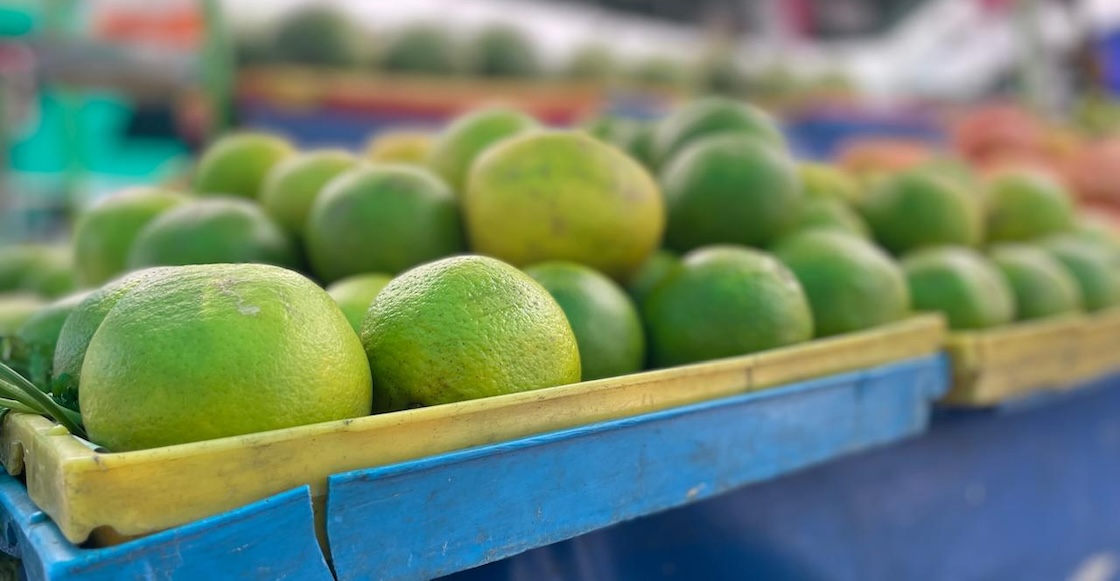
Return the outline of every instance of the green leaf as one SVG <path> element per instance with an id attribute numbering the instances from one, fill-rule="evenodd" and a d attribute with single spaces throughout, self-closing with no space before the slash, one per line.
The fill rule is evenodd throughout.
<path id="1" fill-rule="evenodd" d="M 31 408 L 26 406 L 15 400 L 4 398 L 0 398 L 0 420 L 2 420 L 3 416 L 12 411 L 20 413 L 38 414 L 39 412 Z"/>
<path id="2" fill-rule="evenodd" d="M 79 414 L 58 404 L 51 396 L 41 391 L 28 380 L 3 363 L 0 363 L 0 397 L 12 400 L 30 409 L 35 413 L 49 417 L 61 424 L 74 435 L 85 438 L 86 434 Z"/>

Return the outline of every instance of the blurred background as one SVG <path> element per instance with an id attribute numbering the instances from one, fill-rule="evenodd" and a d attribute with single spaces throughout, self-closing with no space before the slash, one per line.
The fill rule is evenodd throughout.
<path id="1" fill-rule="evenodd" d="M 558 126 L 576 125 L 603 114 L 652 120 L 691 96 L 714 93 L 737 96 L 762 105 L 779 115 L 799 158 L 830 159 L 871 143 L 878 153 L 902 157 L 927 149 L 951 149 L 982 165 L 1013 158 L 1059 167 L 1084 197 L 1109 208 L 1113 194 L 1099 170 L 1116 172 L 1118 148 L 1106 138 L 1120 123 L 1120 1 L 1106 0 L 402 0 L 390 2 L 275 0 L 0 0 L 0 133 L 2 168 L 0 242 L 64 238 L 69 216 L 92 201 L 129 184 L 185 182 L 192 154 L 212 136 L 234 126 L 279 132 L 302 146 L 336 145 L 359 150 L 380 131 L 436 129 L 456 115 L 487 102 L 508 102 Z"/>

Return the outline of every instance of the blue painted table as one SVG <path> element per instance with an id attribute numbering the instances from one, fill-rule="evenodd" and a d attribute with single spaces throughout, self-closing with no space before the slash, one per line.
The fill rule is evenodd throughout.
<path id="1" fill-rule="evenodd" d="M 1001 410 L 939 414 L 931 430 L 924 437 L 742 489 L 698 504 L 631 521 L 450 577 L 447 581 L 500 580 L 512 581 L 702 579 L 959 581 L 982 580 L 1050 581 L 1064 579 L 1120 580 L 1120 399 L 1120 374 L 1067 393 L 1039 399 Z"/>

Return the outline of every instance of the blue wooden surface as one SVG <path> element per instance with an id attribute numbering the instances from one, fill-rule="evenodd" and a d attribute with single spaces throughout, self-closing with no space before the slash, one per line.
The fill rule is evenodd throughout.
<path id="1" fill-rule="evenodd" d="M 716 495 L 746 483 L 767 479 L 857 450 L 917 433 L 926 428 L 931 401 L 947 388 L 946 361 L 940 356 L 931 356 L 711 402 L 395 465 L 334 476 L 329 482 L 327 527 L 334 567 L 339 579 L 425 579 L 485 563 L 612 524 Z"/>
<path id="2" fill-rule="evenodd" d="M 747 578 L 781 581 L 963 581 L 984 580 L 1049 581 L 1071 579 L 1120 580 L 1120 374 L 1075 391 L 1037 398 L 1031 404 L 991 411 L 938 414 L 931 430 L 920 438 L 740 490 L 707 501 L 622 524 L 449 577 L 448 581 L 738 580 Z"/>
<path id="3" fill-rule="evenodd" d="M 806 113 L 785 121 L 784 130 L 797 157 L 819 160 L 832 160 L 839 154 L 846 142 L 853 139 L 869 137 L 906 139 L 927 143 L 932 146 L 942 145 L 947 140 L 941 123 L 928 115 L 913 112 L 877 117 L 864 113 L 823 111 L 816 113 Z"/>
<path id="4" fill-rule="evenodd" d="M 106 581 L 123 579 L 198 580 L 202 579 L 331 580 L 332 576 L 316 540 L 310 493 L 307 487 L 296 489 L 227 513 L 110 548 L 94 549 L 79 548 L 66 541 L 51 520 L 34 506 L 21 482 L 5 474 L 0 474 L 0 550 L 21 559 L 26 577 L 31 580 L 84 581 Z"/>
<path id="5" fill-rule="evenodd" d="M 1098 50 L 1101 67 L 1102 81 L 1113 97 L 1120 97 L 1120 23 L 1105 33 L 1100 35 L 1098 42 Z"/>
<path id="6" fill-rule="evenodd" d="M 240 104 L 237 111 L 239 126 L 278 133 L 286 136 L 303 148 L 322 147 L 340 147 L 356 150 L 364 149 L 370 138 L 379 133 L 392 130 L 420 130 L 437 132 L 449 123 L 448 114 L 389 111 L 332 109 L 328 108 L 306 109 L 276 106 L 264 101 L 247 101 Z M 659 118 L 669 109 L 669 102 L 663 97 L 636 91 L 616 91 L 605 101 L 602 112 L 633 119 L 652 120 Z"/>
<path id="7" fill-rule="evenodd" d="M 294 111 L 271 106 L 263 103 L 254 103 L 239 109 L 239 125 L 249 128 L 281 134 L 296 142 L 301 148 L 340 147 L 358 151 L 364 149 L 371 137 L 383 131 L 398 129 L 435 131 L 444 125 L 445 119 L 441 116 L 403 116 L 398 114 L 349 111 L 312 110 L 306 111 Z"/>

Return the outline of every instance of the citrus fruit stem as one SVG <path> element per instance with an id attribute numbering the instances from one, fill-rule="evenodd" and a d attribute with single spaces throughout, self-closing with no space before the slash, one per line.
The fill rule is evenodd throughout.
<path id="1" fill-rule="evenodd" d="M 0 398 L 0 408 L 5 408 L 11 411 L 19 413 L 38 414 L 35 410 L 30 407 L 26 406 L 15 400 L 6 398 Z"/>
<path id="2" fill-rule="evenodd" d="M 4 400 L 13 400 L 18 404 L 31 410 L 31 413 L 36 413 L 53 419 L 62 425 L 73 434 L 84 438 L 86 434 L 79 414 L 60 405 L 51 397 L 37 388 L 25 378 L 3 363 L 0 364 L 0 407 L 6 407 L 15 411 L 27 413 L 22 410 L 13 408 L 7 405 Z"/>

